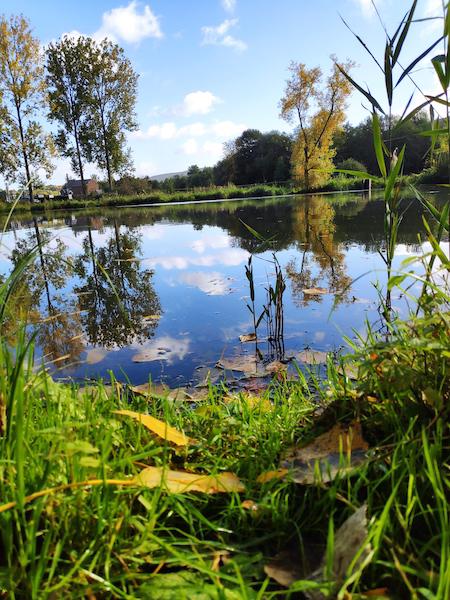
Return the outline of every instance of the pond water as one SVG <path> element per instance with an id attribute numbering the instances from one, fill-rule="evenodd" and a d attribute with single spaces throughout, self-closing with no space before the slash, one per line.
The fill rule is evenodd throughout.
<path id="1" fill-rule="evenodd" d="M 12 302 L 7 332 L 13 344 L 18 317 L 27 314 L 37 331 L 36 361 L 45 363 L 55 376 L 79 381 L 99 377 L 107 379 L 111 370 L 118 379 L 140 384 L 150 380 L 164 382 L 173 387 L 201 382 L 210 368 L 213 380 L 219 373 L 215 366 L 220 358 L 234 376 L 249 375 L 250 368 L 234 369 L 258 358 L 258 371 L 273 360 L 298 356 L 305 349 L 326 352 L 346 351 L 343 335 L 353 337 L 364 330 L 366 320 L 376 324 L 380 320 L 377 281 L 384 285 L 386 278 L 379 251 L 383 246 L 383 201 L 354 193 L 130 208 L 67 213 L 57 212 L 44 216 L 14 218 L 2 238 L 0 270 L 3 275 L 38 241 L 44 244 Z M 257 318 L 267 303 L 267 286 L 275 286 L 275 254 L 286 284 L 277 321 L 275 305 L 271 305 L 272 320 L 263 317 L 258 328 L 258 355 L 255 342 L 241 343 L 238 336 L 254 332 L 246 265 L 251 254 Z M 418 233 L 423 231 L 421 209 L 415 201 L 404 199 L 406 211 L 401 227 L 396 253 L 397 266 L 406 256 L 420 252 Z M 249 226 L 271 242 L 263 245 L 244 224 Z M 304 289 L 322 288 L 328 293 L 306 294 Z M 438 193 L 428 196 L 439 205 L 445 198 Z M 398 296 L 393 295 L 399 311 L 407 311 Z"/>

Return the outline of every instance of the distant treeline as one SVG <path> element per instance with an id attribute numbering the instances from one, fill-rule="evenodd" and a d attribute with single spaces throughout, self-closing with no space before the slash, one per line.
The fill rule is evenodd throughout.
<path id="1" fill-rule="evenodd" d="M 276 131 L 264 133 L 256 129 L 248 129 L 233 141 L 225 145 L 225 157 L 212 167 L 201 168 L 196 165 L 190 166 L 186 175 L 177 175 L 161 181 L 152 180 L 148 177 L 138 177 L 126 176 L 117 181 L 115 188 L 119 194 L 136 194 L 159 190 L 166 192 L 182 191 L 223 185 L 288 184 L 292 179 L 292 170 L 291 159 L 294 136 Z M 444 179 L 446 174 L 445 161 L 440 161 L 437 154 L 431 161 L 430 152 L 430 138 L 420 134 L 432 128 L 427 112 L 420 112 L 415 117 L 394 130 L 392 151 L 406 144 L 408 148 L 405 160 L 405 175 L 419 174 L 424 182 L 439 182 Z M 373 145 L 373 136 L 371 118 L 369 117 L 358 125 L 345 124 L 334 136 L 334 163 L 336 168 L 366 171 L 375 174 L 379 171 Z M 387 122 L 381 122 L 387 139 Z"/>

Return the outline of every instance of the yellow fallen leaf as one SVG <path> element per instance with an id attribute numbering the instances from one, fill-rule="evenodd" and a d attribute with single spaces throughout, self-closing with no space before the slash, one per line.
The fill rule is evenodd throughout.
<path id="1" fill-rule="evenodd" d="M 284 468 L 281 469 L 264 472 L 257 477 L 257 482 L 260 483 L 265 483 L 274 479 L 279 479 L 285 477 L 288 472 L 288 469 Z"/>
<path id="2" fill-rule="evenodd" d="M 224 472 L 217 475 L 204 475 L 179 471 L 175 471 L 157 467 L 150 466 L 143 470 L 135 479 L 135 483 L 149 488 L 160 487 L 164 488 L 168 491 L 174 493 L 201 492 L 209 494 L 232 492 L 241 492 L 245 490 L 245 487 L 236 475 L 230 472 Z"/>
<path id="3" fill-rule="evenodd" d="M 121 415 L 128 416 L 140 422 L 151 431 L 160 437 L 180 446 L 184 446 L 188 445 L 190 440 L 185 434 L 170 426 L 166 423 L 155 418 L 149 415 L 143 414 L 128 410 L 115 410 L 113 413 Z"/>

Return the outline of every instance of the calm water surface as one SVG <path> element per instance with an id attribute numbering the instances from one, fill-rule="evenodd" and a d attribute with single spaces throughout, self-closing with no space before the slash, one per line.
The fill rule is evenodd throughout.
<path id="1" fill-rule="evenodd" d="M 383 247 L 383 202 L 358 194 L 299 197 L 187 205 L 128 208 L 85 213 L 61 213 L 14 220 L 2 239 L 0 267 L 3 276 L 38 240 L 46 244 L 15 297 L 8 331 L 13 344 L 16 319 L 26 312 L 38 328 L 36 360 L 45 361 L 57 377 L 77 379 L 107 377 L 112 369 L 118 379 L 140 384 L 152 379 L 176 386 L 199 382 L 218 359 L 255 354 L 255 343 L 240 344 L 239 335 L 252 332 L 252 316 L 248 309 L 249 285 L 244 268 L 252 253 L 257 314 L 267 301 L 266 287 L 274 281 L 273 251 L 281 266 L 287 283 L 284 295 L 284 337 L 276 347 L 268 341 L 264 319 L 259 328 L 259 349 L 264 363 L 275 359 L 284 348 L 285 356 L 292 356 L 306 348 L 325 351 L 345 350 L 342 338 L 364 330 L 365 319 L 374 324 L 379 320 L 377 282 L 384 283 L 383 261 L 377 251 Z M 402 224 L 396 253 L 398 265 L 405 256 L 419 252 L 418 233 L 423 230 L 419 205 L 405 199 L 406 214 Z M 243 222 L 273 241 L 270 249 L 262 247 Z M 313 287 L 325 288 L 329 293 L 318 296 L 307 295 L 302 290 Z M 438 205 L 445 199 L 434 193 L 430 196 Z M 406 306 L 396 297 L 398 309 L 405 312 Z"/>

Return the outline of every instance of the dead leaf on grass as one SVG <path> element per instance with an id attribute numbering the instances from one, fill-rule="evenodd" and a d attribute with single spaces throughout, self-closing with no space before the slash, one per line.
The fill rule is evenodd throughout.
<path id="1" fill-rule="evenodd" d="M 209 494 L 220 493 L 241 492 L 246 489 L 240 480 L 234 473 L 228 472 L 224 472 L 217 475 L 206 475 L 184 472 L 186 471 L 175 471 L 151 466 L 140 472 L 134 480 L 138 484 L 148 488 L 161 487 L 172 493 L 201 492 Z"/>
<path id="2" fill-rule="evenodd" d="M 357 380 L 358 378 L 358 367 L 353 363 L 345 363 L 342 365 L 338 365 L 337 367 L 337 371 L 339 374 L 344 376 L 351 380 Z"/>
<path id="3" fill-rule="evenodd" d="M 120 415 L 128 416 L 138 421 L 148 429 L 160 437 L 177 445 L 181 446 L 185 446 L 189 444 L 190 440 L 185 434 L 170 426 L 166 423 L 155 418 L 150 415 L 143 414 L 128 410 L 115 410 L 114 413 Z"/>
<path id="4" fill-rule="evenodd" d="M 239 336 L 239 339 L 241 343 L 244 343 L 256 341 L 257 337 L 255 333 L 250 333 L 248 334 L 244 334 Z"/>
<path id="5" fill-rule="evenodd" d="M 356 421 L 346 427 L 338 423 L 330 430 L 320 435 L 307 445 L 299 448 L 295 447 L 289 450 L 283 461 L 280 469 L 263 473 L 256 479 L 260 483 L 264 483 L 273 479 L 281 478 L 290 473 L 294 482 L 305 485 L 311 485 L 317 482 L 327 483 L 335 479 L 338 474 L 348 472 L 365 461 L 368 445 L 363 437 L 360 423 Z"/>
<path id="6" fill-rule="evenodd" d="M 357 420 L 346 427 L 339 423 L 328 431 L 320 435 L 307 445 L 301 448 L 295 447 L 290 450 L 280 466 L 292 470 L 293 480 L 297 483 L 309 485 L 314 483 L 319 478 L 324 483 L 334 480 L 338 473 L 342 473 L 353 469 L 364 461 L 368 445 L 362 435 L 361 424 Z"/>
<path id="7" fill-rule="evenodd" d="M 366 514 L 367 506 L 363 505 L 348 518 L 335 533 L 334 540 L 334 548 L 331 577 L 337 586 L 343 581 L 345 577 L 350 575 L 349 570 L 351 565 L 353 572 L 363 567 L 370 557 L 371 551 L 370 543 L 365 545 L 368 535 Z M 306 565 L 302 566 L 298 550 L 286 550 L 279 553 L 264 567 L 266 574 L 284 587 L 289 587 L 298 580 L 306 580 L 318 582 L 326 579 L 327 553 L 322 550 L 322 559 L 318 560 L 320 553 L 314 560 L 314 555 L 317 555 L 317 546 L 305 543 L 302 554 L 306 559 L 312 558 L 316 565 L 320 562 L 320 566 L 313 571 L 307 569 Z M 320 590 L 310 589 L 303 592 L 309 600 L 325 600 L 325 596 Z"/>

